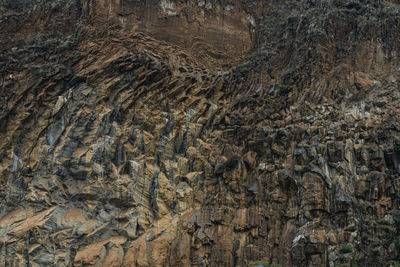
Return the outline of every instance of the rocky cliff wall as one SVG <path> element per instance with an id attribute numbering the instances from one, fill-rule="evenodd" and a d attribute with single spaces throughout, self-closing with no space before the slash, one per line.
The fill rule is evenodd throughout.
<path id="1" fill-rule="evenodd" d="M 355 263 L 361 266 L 396 266 L 400 260 L 399 215 L 400 158 L 399 77 L 398 55 L 400 6 L 396 1 L 158 1 L 22 1 L 3 1 L 0 10 L 1 49 L 0 62 L 0 179 L 0 263 L 5 266 L 251 266 L 259 264 L 280 264 L 284 266 L 332 266 Z"/>

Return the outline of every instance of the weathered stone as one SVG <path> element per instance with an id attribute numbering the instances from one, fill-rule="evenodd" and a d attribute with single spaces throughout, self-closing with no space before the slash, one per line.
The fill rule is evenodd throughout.
<path id="1" fill-rule="evenodd" d="M 400 7 L 398 1 L 343 0 L 339 1 L 180 1 L 116 1 L 102 0 L 80 1 L 65 0 L 53 1 L 3 0 L 0 4 L 0 250 L 0 266 L 247 266 L 276 263 L 285 266 L 331 266 L 354 263 L 363 266 L 378 266 L 398 261 L 400 149 L 398 48 Z"/>

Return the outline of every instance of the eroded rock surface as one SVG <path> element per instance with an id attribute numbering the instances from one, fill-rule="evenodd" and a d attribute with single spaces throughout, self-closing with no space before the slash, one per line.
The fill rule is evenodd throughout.
<path id="1" fill-rule="evenodd" d="M 15 1 L 1 0 L 0 13 L 1 53 L 0 62 L 0 266 L 249 266 L 274 263 L 284 266 L 332 266 L 355 263 L 364 266 L 394 265 L 400 261 L 399 214 L 400 156 L 399 3 L 395 1 L 342 0 L 338 1 L 112 1 L 102 0 L 80 1 Z"/>

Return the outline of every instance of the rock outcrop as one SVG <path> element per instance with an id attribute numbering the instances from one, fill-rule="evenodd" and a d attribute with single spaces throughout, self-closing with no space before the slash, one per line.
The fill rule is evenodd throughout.
<path id="1" fill-rule="evenodd" d="M 398 1 L 348 0 L 320 1 L 210 1 L 63 0 L 53 1 L 2 0 L 0 6 L 0 266 L 252 266 L 267 264 L 286 266 L 351 266 L 397 266 L 400 262 L 400 77 L 399 73 L 400 5 Z"/>

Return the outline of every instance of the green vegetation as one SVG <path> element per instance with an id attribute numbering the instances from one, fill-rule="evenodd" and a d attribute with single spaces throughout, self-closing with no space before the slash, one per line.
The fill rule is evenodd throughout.
<path id="1" fill-rule="evenodd" d="M 395 234 L 397 230 L 395 227 L 388 225 L 378 225 L 377 229 L 378 228 L 380 230 L 385 231 L 390 234 Z"/>
<path id="2" fill-rule="evenodd" d="M 263 266 L 268 263 L 265 263 L 265 261 L 257 260 L 259 261 L 251 261 L 249 262 L 249 266 L 257 266 L 261 265 Z"/>
<path id="3" fill-rule="evenodd" d="M 379 224 L 382 225 L 390 225 L 390 222 L 386 220 L 383 219 L 379 221 Z"/>
<path id="4" fill-rule="evenodd" d="M 376 247 L 369 250 L 369 251 L 372 256 L 380 256 L 380 249 Z"/>
<path id="5" fill-rule="evenodd" d="M 350 245 L 348 244 L 343 245 L 340 249 L 340 252 L 344 254 L 347 253 L 352 253 L 352 249 Z"/>
<path id="6" fill-rule="evenodd" d="M 394 147 L 395 152 L 400 153 L 400 144 L 395 144 Z"/>
<path id="7" fill-rule="evenodd" d="M 392 261 L 394 260 L 386 262 L 386 266 L 399 267 L 400 267 L 400 263 L 396 261 Z"/>
<path id="8" fill-rule="evenodd" d="M 394 152 L 398 155 L 400 155 L 400 144 L 395 144 L 394 147 Z"/>
<path id="9" fill-rule="evenodd" d="M 338 256 L 337 261 L 340 263 L 344 263 L 346 259 L 342 256 Z"/>

